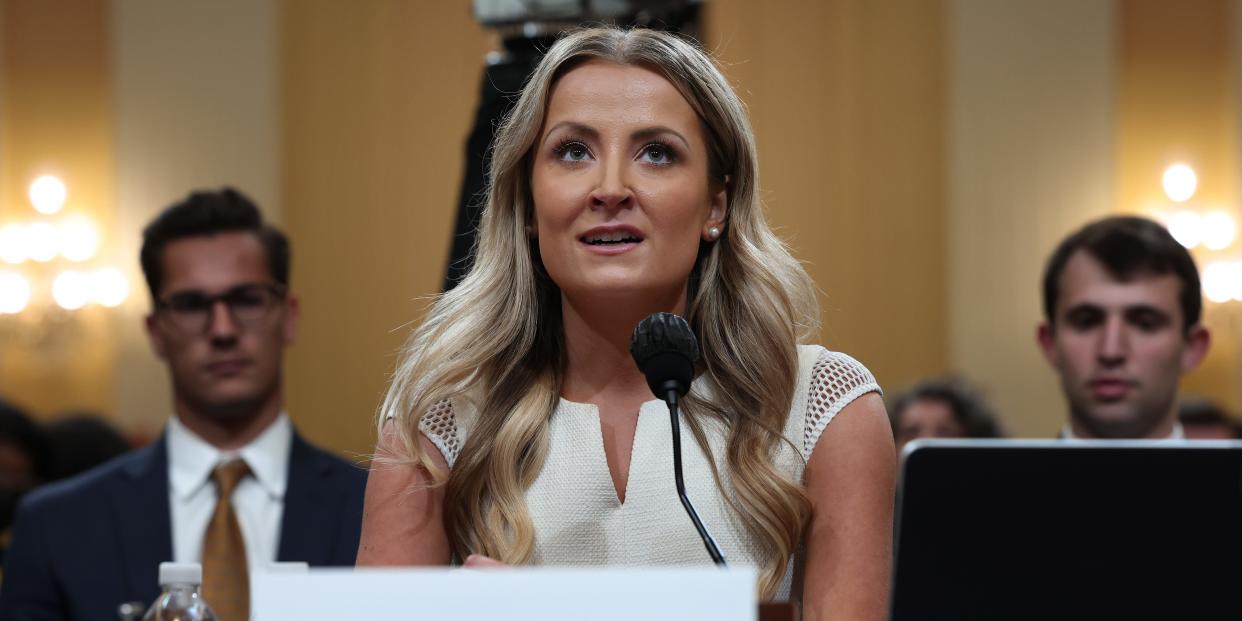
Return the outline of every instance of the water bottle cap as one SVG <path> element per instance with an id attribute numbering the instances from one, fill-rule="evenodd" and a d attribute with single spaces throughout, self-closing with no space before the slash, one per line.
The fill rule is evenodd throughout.
<path id="1" fill-rule="evenodd" d="M 197 563 L 186 563 L 162 562 L 159 567 L 159 582 L 161 586 L 173 584 L 201 584 L 202 578 L 202 571 L 201 564 Z"/>

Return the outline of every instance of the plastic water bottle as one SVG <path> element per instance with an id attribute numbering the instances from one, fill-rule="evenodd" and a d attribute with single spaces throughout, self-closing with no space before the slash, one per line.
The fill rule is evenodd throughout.
<path id="1" fill-rule="evenodd" d="M 182 563 L 162 562 L 159 568 L 159 580 L 162 592 L 143 617 L 143 621 L 217 621 L 217 617 L 200 595 L 199 590 L 202 578 L 201 564 L 195 563 Z"/>

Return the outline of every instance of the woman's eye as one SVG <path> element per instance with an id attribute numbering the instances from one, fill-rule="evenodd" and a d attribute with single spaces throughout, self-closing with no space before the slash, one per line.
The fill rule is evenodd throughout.
<path id="1" fill-rule="evenodd" d="M 673 152 L 666 145 L 658 144 L 651 144 L 644 148 L 641 156 L 643 160 L 649 163 L 660 165 L 671 164 L 674 160 Z"/>
<path id="2" fill-rule="evenodd" d="M 561 145 L 556 149 L 556 153 L 561 160 L 574 162 L 587 160 L 590 154 L 589 150 L 582 143 L 574 142 L 570 142 Z"/>

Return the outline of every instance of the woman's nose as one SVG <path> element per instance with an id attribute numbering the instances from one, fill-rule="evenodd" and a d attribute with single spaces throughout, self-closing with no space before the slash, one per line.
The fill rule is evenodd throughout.
<path id="1" fill-rule="evenodd" d="M 627 176 L 620 158 L 610 158 L 611 162 L 604 162 L 599 168 L 599 177 L 589 197 L 592 208 L 609 209 L 618 209 L 631 207 L 633 203 L 633 192 L 627 182 Z"/>

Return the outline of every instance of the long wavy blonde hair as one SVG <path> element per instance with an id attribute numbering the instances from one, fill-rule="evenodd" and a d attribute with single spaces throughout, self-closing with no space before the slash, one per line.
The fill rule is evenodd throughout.
<path id="1" fill-rule="evenodd" d="M 760 587 L 764 598 L 774 595 L 807 521 L 810 506 L 800 483 L 784 476 L 772 465 L 796 388 L 797 344 L 818 329 L 818 308 L 811 279 L 765 222 L 757 192 L 757 150 L 744 106 L 712 60 L 695 45 L 671 34 L 639 29 L 597 28 L 568 33 L 547 51 L 496 136 L 491 159 L 491 178 L 471 271 L 455 289 L 438 296 L 405 347 L 378 417 L 381 430 L 389 417 L 397 422 L 404 462 L 426 469 L 445 490 L 445 525 L 455 554 L 481 553 L 515 565 L 530 561 L 534 547 L 534 531 L 524 494 L 540 472 L 547 451 L 549 420 L 559 401 L 564 354 L 560 291 L 545 273 L 525 226 L 534 217 L 529 164 L 557 78 L 589 58 L 654 69 L 676 87 L 701 119 L 709 148 L 709 173 L 728 187 L 727 227 L 715 243 L 703 243 L 689 283 L 688 319 L 699 339 L 704 373 L 716 388 L 710 401 L 688 397 L 683 406 L 688 426 L 706 451 L 705 424 L 722 421 L 727 436 L 725 461 L 731 491 L 724 494 L 765 554 Z M 444 406 L 476 408 L 476 421 L 450 472 L 439 471 L 420 446 L 419 416 Z"/>

